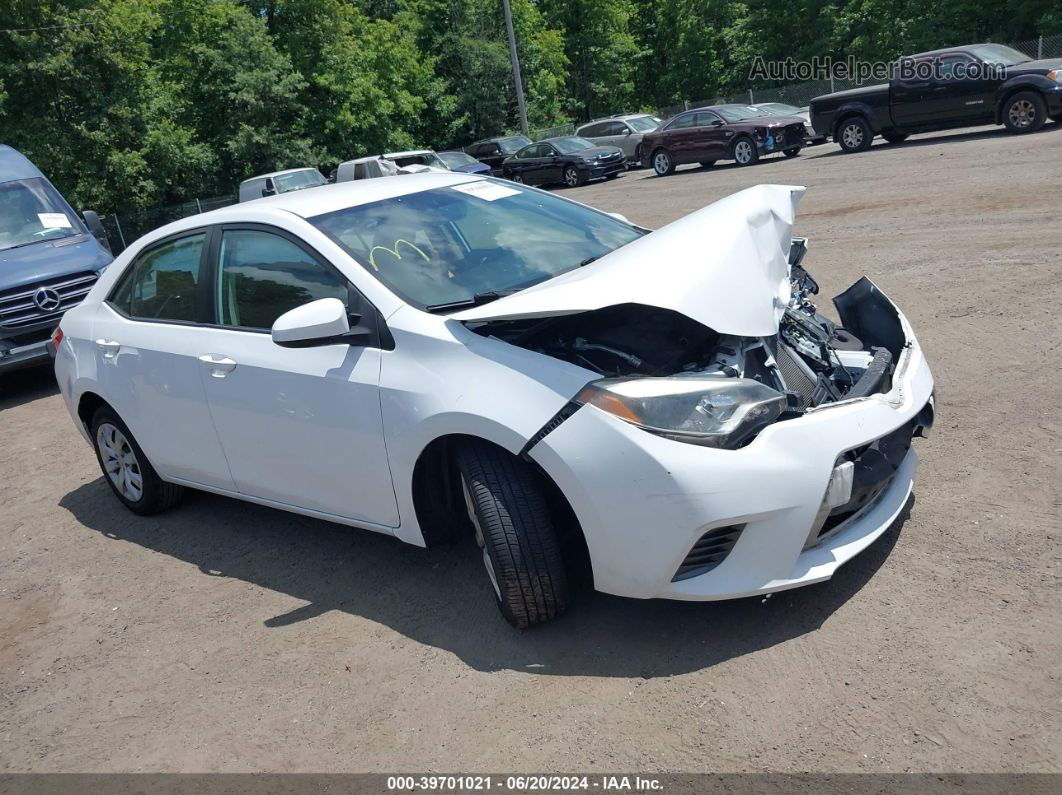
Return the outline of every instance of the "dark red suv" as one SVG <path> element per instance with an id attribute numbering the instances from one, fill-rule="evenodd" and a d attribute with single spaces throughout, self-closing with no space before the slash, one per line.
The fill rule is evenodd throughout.
<path id="1" fill-rule="evenodd" d="M 781 151 L 788 158 L 800 153 L 806 137 L 804 121 L 796 117 L 768 116 L 753 108 L 741 105 L 721 105 L 696 109 L 680 113 L 656 130 L 646 135 L 642 141 L 640 155 L 642 162 L 648 162 L 660 176 L 671 174 L 679 164 L 698 163 L 707 168 L 719 160 L 733 160 L 740 165 L 753 165 L 762 155 Z"/>

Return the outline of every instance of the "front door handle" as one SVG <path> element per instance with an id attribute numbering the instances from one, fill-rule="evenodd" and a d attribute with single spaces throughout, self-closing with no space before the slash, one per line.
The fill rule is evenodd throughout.
<path id="1" fill-rule="evenodd" d="M 117 355 L 121 347 L 120 343 L 115 340 L 101 339 L 96 340 L 97 347 L 102 353 L 103 358 L 108 359 L 114 359 Z"/>
<path id="2" fill-rule="evenodd" d="M 235 360 L 220 354 L 203 354 L 198 357 L 199 361 L 210 368 L 212 377 L 219 378 L 223 378 L 237 366 Z"/>

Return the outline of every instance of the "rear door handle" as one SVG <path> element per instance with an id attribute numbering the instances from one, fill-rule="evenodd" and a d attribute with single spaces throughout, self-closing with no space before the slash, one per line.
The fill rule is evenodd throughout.
<path id="1" fill-rule="evenodd" d="M 114 359 L 117 355 L 122 345 L 118 341 L 103 339 L 98 339 L 96 342 L 97 347 L 102 353 L 104 359 Z"/>
<path id="2" fill-rule="evenodd" d="M 236 361 L 226 356 L 219 354 L 203 354 L 198 357 L 199 361 L 211 369 L 210 376 L 217 378 L 223 378 L 237 366 Z"/>

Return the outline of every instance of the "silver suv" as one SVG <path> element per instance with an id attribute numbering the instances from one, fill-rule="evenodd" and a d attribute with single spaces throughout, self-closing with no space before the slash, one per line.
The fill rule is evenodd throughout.
<path id="1" fill-rule="evenodd" d="M 585 138 L 598 145 L 612 145 L 622 149 L 628 163 L 643 165 L 640 146 L 644 135 L 656 129 L 662 123 L 661 119 L 650 114 L 628 114 L 592 121 L 577 128 L 574 135 Z"/>

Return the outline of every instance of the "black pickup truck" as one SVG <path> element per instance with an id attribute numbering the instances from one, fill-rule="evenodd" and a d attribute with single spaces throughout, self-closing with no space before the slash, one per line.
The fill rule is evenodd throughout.
<path id="1" fill-rule="evenodd" d="M 1012 133 L 1028 133 L 1041 129 L 1047 118 L 1062 122 L 1062 58 L 1033 60 L 1018 51 L 999 44 L 977 44 L 937 50 L 905 57 L 890 66 L 890 83 L 821 95 L 810 102 L 810 117 L 813 128 L 832 137 L 846 153 L 868 150 L 875 135 L 881 135 L 887 142 L 900 142 L 913 133 L 989 124 L 1004 124 Z"/>

